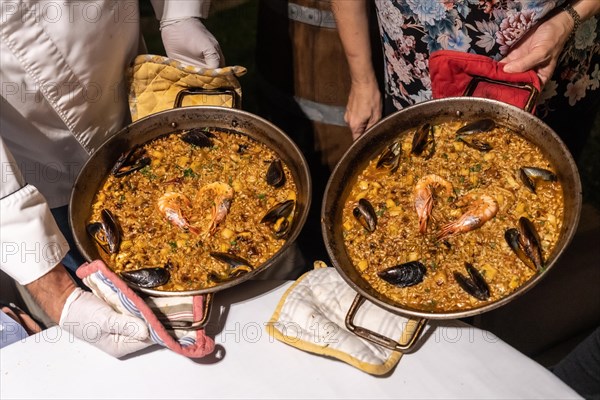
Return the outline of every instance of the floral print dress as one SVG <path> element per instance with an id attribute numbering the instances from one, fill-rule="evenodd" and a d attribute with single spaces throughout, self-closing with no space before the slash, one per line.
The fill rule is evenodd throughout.
<path id="1" fill-rule="evenodd" d="M 375 0 L 385 64 L 385 84 L 387 111 L 400 109 L 432 98 L 428 66 L 428 56 L 434 51 L 444 49 L 486 55 L 496 60 L 502 59 L 510 49 L 527 31 L 564 4 L 566 0 Z M 599 16 L 595 16 L 582 23 L 572 39 L 567 43 L 554 74 L 541 93 L 536 110 L 537 116 L 545 120 L 565 141 L 575 155 L 580 151 L 592 125 L 600 104 L 600 31 Z M 583 119 L 577 132 L 565 132 L 573 129 L 572 118 Z M 564 124 L 563 119 L 570 119 L 571 124 Z"/>

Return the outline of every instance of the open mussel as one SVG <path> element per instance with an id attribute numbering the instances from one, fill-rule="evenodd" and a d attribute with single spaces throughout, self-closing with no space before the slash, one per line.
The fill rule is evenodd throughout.
<path id="1" fill-rule="evenodd" d="M 166 264 L 165 267 L 154 267 L 146 268 L 130 271 L 124 271 L 120 273 L 121 276 L 125 281 L 142 288 L 152 288 L 166 284 L 170 278 L 170 264 Z"/>
<path id="2" fill-rule="evenodd" d="M 290 199 L 275 205 L 270 209 L 269 209 L 260 222 L 268 224 L 271 228 L 274 237 L 280 239 L 284 238 L 289 233 L 292 224 L 293 212 L 295 205 L 295 201 Z"/>
<path id="3" fill-rule="evenodd" d="M 524 251 L 531 260 L 537 269 L 541 271 L 544 267 L 544 263 L 539 235 L 532 222 L 525 217 L 520 217 L 518 224 L 518 229 L 520 234 L 519 241 Z"/>
<path id="4" fill-rule="evenodd" d="M 210 133 L 209 131 L 203 130 L 199 128 L 193 128 L 181 134 L 180 138 L 185 142 L 193 145 L 199 147 L 213 147 L 213 142 L 214 134 Z"/>
<path id="5" fill-rule="evenodd" d="M 130 150 L 122 154 L 117 161 L 111 170 L 111 173 L 116 177 L 121 177 L 141 169 L 150 164 L 151 160 L 146 154 L 145 149 L 139 145 L 136 145 Z"/>
<path id="6" fill-rule="evenodd" d="M 421 155 L 424 153 L 425 149 L 429 147 L 429 151 L 425 155 L 425 159 L 428 159 L 433 156 L 435 150 L 434 129 L 432 125 L 428 123 L 426 123 L 418 129 L 414 133 L 412 142 L 411 153 L 417 155 Z"/>
<path id="7" fill-rule="evenodd" d="M 490 131 L 496 127 L 495 120 L 487 118 L 489 119 L 483 119 L 477 120 L 467 124 L 456 131 L 456 135 L 468 135 L 486 132 Z"/>
<path id="8" fill-rule="evenodd" d="M 534 167 L 522 167 L 519 171 L 519 175 L 521 180 L 528 189 L 534 193 L 536 193 L 536 187 L 538 181 L 549 181 L 553 182 L 557 180 L 556 175 L 551 171 L 545 169 Z"/>
<path id="9" fill-rule="evenodd" d="M 467 138 L 460 136 L 456 139 L 463 143 L 467 146 L 481 152 L 488 152 L 492 150 L 492 146 L 488 143 L 484 141 L 478 139 L 472 138 L 467 139 Z"/>
<path id="10" fill-rule="evenodd" d="M 426 268 L 420 261 L 413 261 L 388 268 L 377 273 L 379 277 L 389 283 L 398 287 L 407 287 L 416 285 L 422 281 L 426 273 Z"/>
<path id="11" fill-rule="evenodd" d="M 545 266 L 545 262 L 543 258 L 541 243 L 539 236 L 532 222 L 525 217 L 521 217 L 519 220 L 517 229 L 513 228 L 509 229 L 505 232 L 505 239 L 508 245 L 522 262 L 532 269 L 538 271 L 542 271 Z"/>
<path id="12" fill-rule="evenodd" d="M 369 232 L 374 232 L 376 228 L 377 224 L 377 216 L 374 209 L 372 205 L 367 199 L 361 198 L 358 202 L 357 206 L 353 210 L 353 215 L 360 224 Z"/>
<path id="13" fill-rule="evenodd" d="M 472 264 L 465 262 L 466 269 L 469 276 L 468 278 L 459 272 L 454 272 L 453 276 L 460 287 L 475 298 L 483 301 L 489 299 L 490 295 L 490 291 L 489 286 L 483 277 Z"/>
<path id="14" fill-rule="evenodd" d="M 390 173 L 394 173 L 398 168 L 400 164 L 401 152 L 402 149 L 400 141 L 396 141 L 387 147 L 381 154 L 377 162 L 376 167 L 377 169 L 384 168 L 389 168 Z"/>
<path id="15" fill-rule="evenodd" d="M 537 269 L 535 265 L 525 252 L 521 246 L 520 240 L 520 234 L 517 228 L 511 228 L 507 230 L 506 229 L 504 237 L 508 245 L 511 249 L 523 263 L 535 271 Z"/>
<path id="16" fill-rule="evenodd" d="M 285 174 L 282 163 L 279 159 L 274 159 L 270 164 L 267 170 L 265 177 L 267 184 L 276 188 L 280 187 L 284 185 L 286 179 Z"/>
<path id="17" fill-rule="evenodd" d="M 214 258 L 228 265 L 230 269 L 224 274 L 217 274 L 213 272 L 209 274 L 209 279 L 217 283 L 221 283 L 229 281 L 239 277 L 253 270 L 253 269 L 249 262 L 240 257 L 233 254 L 220 252 L 211 252 L 210 255 Z"/>
<path id="18" fill-rule="evenodd" d="M 119 226 L 113 214 L 108 209 L 103 209 L 101 212 L 101 222 L 95 222 L 88 224 L 86 228 L 88 233 L 98 244 L 102 250 L 108 254 L 114 254 L 118 252 L 121 241 L 121 234 Z"/>

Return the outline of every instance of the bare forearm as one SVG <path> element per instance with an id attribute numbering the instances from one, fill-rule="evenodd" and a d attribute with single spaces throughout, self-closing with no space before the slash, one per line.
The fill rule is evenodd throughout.
<path id="1" fill-rule="evenodd" d="M 47 273 L 24 287 L 31 293 L 35 300 L 49 316 L 54 321 L 58 323 L 60 319 L 63 307 L 67 298 L 76 287 L 75 284 L 62 264 L 59 264 Z"/>
<path id="2" fill-rule="evenodd" d="M 559 8 L 543 21 L 514 46 L 501 62 L 505 63 L 504 72 L 513 73 L 523 72 L 531 69 L 535 71 L 540 79 L 542 86 L 546 84 L 554 73 L 560 56 L 569 39 L 573 36 L 577 20 L 585 21 L 600 12 L 600 0 L 577 0 L 566 3 L 571 5 L 577 14 Z"/>
<path id="3" fill-rule="evenodd" d="M 576 1 L 572 1 L 571 4 L 574 9 L 579 15 L 583 21 L 584 21 L 599 13 L 600 13 L 600 0 L 578 0 Z"/>
<path id="4" fill-rule="evenodd" d="M 334 13 L 340 38 L 348 61 L 351 78 L 354 83 L 367 83 L 375 80 L 375 76 L 371 59 L 371 47 L 369 33 L 369 24 L 365 0 L 332 0 L 332 9 Z"/>
<path id="5" fill-rule="evenodd" d="M 561 12 L 559 11 L 549 18 L 545 23 L 554 24 L 552 29 L 556 38 L 558 48 L 562 50 L 567 41 L 572 34 L 575 27 L 575 19 L 566 12 Z M 570 4 L 579 16 L 581 21 L 585 21 L 600 12 L 600 0 L 576 0 L 566 3 Z"/>

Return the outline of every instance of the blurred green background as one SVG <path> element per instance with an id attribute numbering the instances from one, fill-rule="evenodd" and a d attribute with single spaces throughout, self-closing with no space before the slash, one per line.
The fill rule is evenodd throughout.
<path id="1" fill-rule="evenodd" d="M 256 38 L 256 27 L 258 12 L 258 0 L 220 0 L 212 2 L 210 17 L 204 23 L 218 40 L 225 55 L 227 65 L 240 65 L 247 68 L 248 73 L 239 79 L 243 90 L 243 109 L 250 112 L 260 115 L 256 97 L 257 78 L 255 58 Z M 596 118 L 595 128 L 581 157 L 577 161 L 583 185 L 584 202 L 593 204 L 596 209 L 600 209 L 600 112 Z M 149 53 L 164 55 L 158 24 L 150 4 L 149 0 L 142 0 L 141 5 L 142 27 Z"/>
<path id="2" fill-rule="evenodd" d="M 246 67 L 248 71 L 240 80 L 243 92 L 243 109 L 253 113 L 258 113 L 255 87 L 256 83 L 255 53 L 256 41 L 256 25 L 258 9 L 258 0 L 220 0 L 212 1 L 210 17 L 202 22 L 218 40 L 225 56 L 227 65 L 240 65 Z M 144 0 L 140 2 L 141 12 L 141 25 L 149 54 L 165 55 L 158 27 L 159 26 L 149 0 Z"/>

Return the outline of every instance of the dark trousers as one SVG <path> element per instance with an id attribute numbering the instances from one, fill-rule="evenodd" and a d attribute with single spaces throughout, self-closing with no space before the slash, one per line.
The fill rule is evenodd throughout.
<path id="1" fill-rule="evenodd" d="M 582 396 L 587 399 L 600 399 L 600 326 L 589 336 L 583 341 L 552 369 L 553 373 Z"/>

